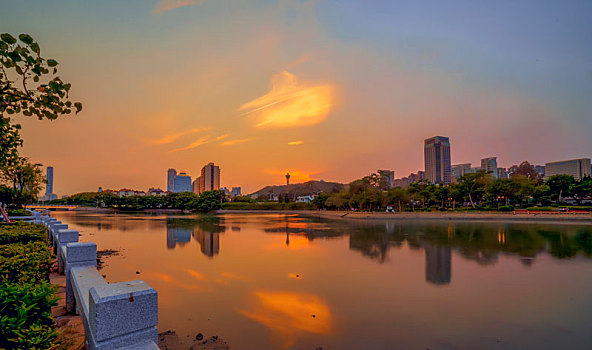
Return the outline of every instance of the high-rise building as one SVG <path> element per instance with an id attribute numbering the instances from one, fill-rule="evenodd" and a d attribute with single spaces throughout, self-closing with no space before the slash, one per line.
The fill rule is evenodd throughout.
<path id="1" fill-rule="evenodd" d="M 497 158 L 495 157 L 491 157 L 487 158 L 481 159 L 481 169 L 486 171 L 486 172 L 490 174 L 496 179 L 498 178 L 498 174 L 497 169 L 498 169 L 497 164 Z"/>
<path id="2" fill-rule="evenodd" d="M 191 176 L 190 176 L 183 172 L 182 172 L 177 175 L 176 175 L 174 179 L 174 183 L 173 192 L 179 193 L 180 192 L 192 192 L 192 187 Z"/>
<path id="3" fill-rule="evenodd" d="M 46 196 L 48 196 L 48 198 L 50 194 L 53 194 L 53 167 L 49 166 L 48 165 L 46 172 L 46 177 L 47 181 L 46 188 Z"/>
<path id="4" fill-rule="evenodd" d="M 241 196 L 242 194 L 242 192 L 241 187 L 232 187 L 231 194 L 232 197 Z"/>
<path id="5" fill-rule="evenodd" d="M 537 165 L 533 168 L 535 168 L 535 172 L 539 175 L 540 178 L 544 178 L 546 173 L 546 169 L 545 166 Z"/>
<path id="6" fill-rule="evenodd" d="M 206 191 L 215 190 L 220 190 L 220 168 L 213 163 L 209 163 L 202 168 L 201 172 L 200 189 L 200 194 Z"/>
<path id="7" fill-rule="evenodd" d="M 171 168 L 167 170 L 167 191 L 169 192 L 173 192 L 174 190 L 175 178 L 177 175 L 177 173 L 175 169 Z"/>
<path id="8" fill-rule="evenodd" d="M 449 184 L 451 181 L 451 169 L 450 146 L 449 137 L 437 136 L 424 140 L 424 151 L 425 171 L 427 180 L 435 184 Z"/>
<path id="9" fill-rule="evenodd" d="M 388 188 L 393 188 L 394 186 L 395 179 L 395 175 L 394 171 L 390 170 L 379 170 L 377 171 L 380 176 L 382 181 L 386 184 Z"/>
<path id="10" fill-rule="evenodd" d="M 499 167 L 497 170 L 498 174 L 498 178 L 501 179 L 507 179 L 509 178 L 509 174 L 507 169 L 505 168 Z"/>
<path id="11" fill-rule="evenodd" d="M 452 181 L 455 182 L 461 177 L 470 172 L 471 167 L 471 163 L 463 163 L 465 164 L 452 165 L 451 169 L 451 173 Z"/>
<path id="12" fill-rule="evenodd" d="M 199 195 L 199 177 L 192 182 L 191 192 L 192 192 Z"/>
<path id="13" fill-rule="evenodd" d="M 547 178 L 554 175 L 571 175 L 577 180 L 579 180 L 586 176 L 592 176 L 591 162 L 590 158 L 584 158 L 582 159 L 577 159 L 547 163 L 546 162 L 545 169 L 545 177 Z"/>

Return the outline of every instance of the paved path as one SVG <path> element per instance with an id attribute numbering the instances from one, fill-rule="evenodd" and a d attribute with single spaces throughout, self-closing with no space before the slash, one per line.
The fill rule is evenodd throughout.
<path id="1" fill-rule="evenodd" d="M 58 287 L 57 295 L 59 298 L 58 305 L 52 308 L 52 314 L 55 320 L 58 329 L 64 338 L 64 340 L 67 345 L 67 349 L 72 350 L 76 350 L 85 349 L 85 333 L 81 317 L 78 315 L 68 315 L 66 312 L 65 302 L 66 286 L 66 281 L 65 276 L 59 274 L 52 269 L 50 276 L 50 282 Z M 54 262 L 54 267 L 57 266 L 57 262 Z"/>

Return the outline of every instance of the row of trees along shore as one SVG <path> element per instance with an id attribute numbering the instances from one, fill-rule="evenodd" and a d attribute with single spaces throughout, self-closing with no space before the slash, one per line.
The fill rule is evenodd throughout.
<path id="1" fill-rule="evenodd" d="M 537 207 L 544 209 L 553 206 L 566 206 L 566 198 L 580 206 L 584 200 L 592 199 L 592 178 L 586 177 L 576 181 L 572 175 L 555 175 L 543 180 L 530 163 L 524 161 L 508 179 L 496 179 L 489 173 L 484 170 L 462 176 L 454 183 L 446 185 L 437 185 L 425 180 L 413 183 L 405 188 L 388 188 L 388 184 L 377 174 L 372 174 L 349 184 L 348 189 L 335 193 L 320 193 L 314 201 L 315 205 L 322 209 L 353 209 L 373 211 L 383 209 L 387 206 L 393 206 L 394 210 L 401 211 L 424 210 L 490 210 L 511 211 L 517 208 Z"/>
<path id="2" fill-rule="evenodd" d="M 405 188 L 389 188 L 379 174 L 373 174 L 351 182 L 343 191 L 318 194 L 312 203 L 294 203 L 288 194 L 282 194 L 279 202 L 262 201 L 243 196 L 231 199 L 229 203 L 223 191 L 208 191 L 198 195 L 191 193 L 170 193 L 164 196 L 138 196 L 120 197 L 111 193 L 86 192 L 50 202 L 52 204 L 61 204 L 116 208 L 122 210 L 161 209 L 178 209 L 205 212 L 220 209 L 261 209 L 266 210 L 279 209 L 315 209 L 381 211 L 391 205 L 395 211 L 466 210 L 488 210 L 511 211 L 517 208 L 534 208 L 541 210 L 549 210 L 553 207 L 566 206 L 566 200 L 580 206 L 584 200 L 592 199 L 592 178 L 588 177 L 578 180 L 570 175 L 556 175 L 543 180 L 528 162 L 523 162 L 508 179 L 496 179 L 484 170 L 462 176 L 454 183 L 446 185 L 437 185 L 425 180 L 413 183 Z M 585 209 L 592 209 L 592 207 L 579 207 Z"/>

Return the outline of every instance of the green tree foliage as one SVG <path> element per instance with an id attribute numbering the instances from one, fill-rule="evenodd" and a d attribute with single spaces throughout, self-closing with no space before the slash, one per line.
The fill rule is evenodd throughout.
<path id="1" fill-rule="evenodd" d="M 575 183 L 574 177 L 570 175 L 553 175 L 547 179 L 546 183 L 549 187 L 551 195 L 555 201 L 561 202 L 563 197 L 571 195 L 570 190 Z"/>
<path id="2" fill-rule="evenodd" d="M 31 164 L 27 158 L 19 158 L 15 161 L 0 168 L 0 179 L 6 186 L 1 190 L 4 203 L 9 203 L 9 206 L 16 208 L 21 208 L 25 205 L 36 201 L 38 193 L 42 190 L 42 185 L 46 183 L 46 179 L 41 169 L 41 164 Z"/>
<path id="3" fill-rule="evenodd" d="M 479 202 L 483 196 L 485 189 L 493 180 L 492 176 L 488 174 L 485 170 L 480 170 L 475 173 L 471 173 L 463 175 L 458 181 L 459 187 L 463 194 L 466 194 L 472 207 L 475 208 L 476 206 L 475 202 Z"/>

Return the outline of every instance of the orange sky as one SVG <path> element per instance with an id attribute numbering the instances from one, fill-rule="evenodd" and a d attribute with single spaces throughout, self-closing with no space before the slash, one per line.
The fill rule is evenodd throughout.
<path id="1" fill-rule="evenodd" d="M 54 166 L 54 192 L 61 195 L 104 188 L 166 188 L 166 170 L 171 167 L 196 177 L 203 165 L 213 161 L 221 167 L 221 186 L 242 186 L 245 194 L 267 185 L 283 183 L 285 171 L 292 174 L 291 183 L 313 179 L 347 182 L 380 169 L 394 169 L 398 178 L 423 168 L 423 139 L 436 135 L 450 136 L 453 163 L 478 162 L 482 157 L 497 156 L 500 166 L 509 166 L 525 159 L 537 164 L 560 159 L 590 156 L 589 119 L 589 99 L 579 98 L 591 83 L 570 80 L 580 61 L 565 63 L 550 48 L 525 45 L 534 41 L 526 30 L 514 40 L 497 38 L 483 28 L 462 27 L 462 21 L 442 23 L 413 15 L 414 8 L 402 8 L 399 12 L 313 1 L 241 2 L 189 0 L 167 0 L 139 3 L 80 4 L 68 1 L 67 7 L 44 3 L 11 4 L 11 17 L 0 14 L 5 32 L 27 32 L 40 42 L 43 55 L 59 60 L 60 78 L 73 84 L 71 97 L 84 103 L 84 112 L 51 122 L 20 118 L 25 145 L 21 152 L 36 162 Z M 492 29 L 520 26 L 522 22 L 505 19 L 509 23 L 492 21 Z M 563 32 L 556 35 L 559 43 L 578 35 Z M 547 58 L 542 69 L 527 60 Z M 588 52 L 574 52 L 575 57 L 587 57 Z M 554 30 L 542 24 L 541 30 Z"/>

